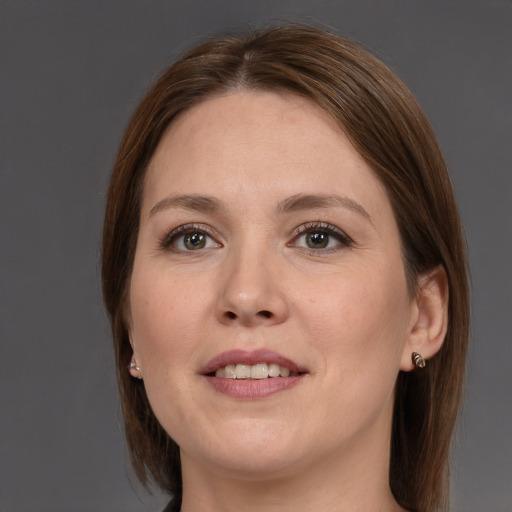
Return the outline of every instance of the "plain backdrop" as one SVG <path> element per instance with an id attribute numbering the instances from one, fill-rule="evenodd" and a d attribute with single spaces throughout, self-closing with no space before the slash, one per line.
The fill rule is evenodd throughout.
<path id="1" fill-rule="evenodd" d="M 151 498 L 135 483 L 127 464 L 109 331 L 103 311 L 99 278 L 99 246 L 105 190 L 116 149 L 128 117 L 149 84 L 176 55 L 212 31 L 275 20 L 313 21 L 326 24 L 372 49 L 399 74 L 412 89 L 433 124 L 448 162 L 466 229 L 472 272 L 473 320 L 466 403 L 456 443 L 453 476 L 453 512 L 512 512 L 512 262 L 512 148 L 512 3 L 507 0 L 454 1 L 368 0 L 165 1 L 161 0 L 0 0 L 0 510 L 4 512 L 136 512 L 159 510 L 166 500 L 157 494 Z"/>

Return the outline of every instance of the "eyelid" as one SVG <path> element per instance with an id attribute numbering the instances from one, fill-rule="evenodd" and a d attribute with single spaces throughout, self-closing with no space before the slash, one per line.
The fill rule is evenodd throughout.
<path id="1" fill-rule="evenodd" d="M 159 241 L 159 249 L 166 251 L 170 251 L 179 253 L 186 252 L 192 253 L 195 251 L 184 251 L 173 247 L 173 243 L 180 237 L 188 233 L 201 232 L 205 234 L 214 241 L 217 247 L 222 247 L 222 243 L 219 241 L 220 237 L 217 232 L 207 225 L 195 223 L 191 223 L 187 224 L 184 224 L 177 227 L 166 233 Z"/>
<path id="2" fill-rule="evenodd" d="M 315 221 L 303 224 L 297 227 L 293 230 L 294 234 L 293 239 L 286 245 L 294 246 L 296 241 L 302 236 L 308 233 L 316 230 L 317 231 L 325 233 L 336 238 L 342 246 L 351 246 L 354 244 L 354 240 L 342 230 L 336 226 L 324 221 Z M 312 251 L 326 252 L 333 249 L 309 249 Z"/>

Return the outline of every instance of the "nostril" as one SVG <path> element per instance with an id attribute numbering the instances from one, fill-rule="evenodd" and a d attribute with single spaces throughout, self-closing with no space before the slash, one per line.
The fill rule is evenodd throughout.
<path id="1" fill-rule="evenodd" d="M 243 312 L 240 314 L 230 310 L 226 310 L 223 314 L 224 320 L 229 321 L 233 321 L 239 319 L 242 323 L 246 323 L 251 324 L 255 321 L 257 324 L 257 319 L 264 320 L 270 320 L 274 319 L 276 315 L 272 311 L 266 310 L 261 310 L 256 313 L 248 314 L 250 313 Z"/>

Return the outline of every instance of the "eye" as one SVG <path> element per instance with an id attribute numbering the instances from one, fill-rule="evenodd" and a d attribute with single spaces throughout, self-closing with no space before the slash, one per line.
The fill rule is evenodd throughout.
<path id="1" fill-rule="evenodd" d="M 335 250 L 339 248 L 351 246 L 354 241 L 338 228 L 327 223 L 321 222 L 317 222 L 304 225 L 297 228 L 298 234 L 289 245 L 299 247 L 313 251 L 324 251 Z"/>
<path id="2" fill-rule="evenodd" d="M 221 247 L 221 244 L 216 241 L 208 228 L 191 225 L 185 225 L 172 230 L 161 242 L 161 247 L 166 250 L 177 252 L 187 252 L 198 251 L 205 249 Z"/>

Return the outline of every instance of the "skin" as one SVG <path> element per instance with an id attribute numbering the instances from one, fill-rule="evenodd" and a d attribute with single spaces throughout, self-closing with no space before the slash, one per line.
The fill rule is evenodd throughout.
<path id="1" fill-rule="evenodd" d="M 408 292 L 397 226 L 383 186 L 340 129 L 325 113 L 303 98 L 266 92 L 237 92 L 206 100 L 180 116 L 167 130 L 153 156 L 144 185 L 139 235 L 130 286 L 128 323 L 135 358 L 141 370 L 131 369 L 133 377 L 142 378 L 156 418 L 181 448 L 183 479 L 183 511 L 279 510 L 400 511 L 387 485 L 394 385 L 399 371 L 412 371 L 411 352 L 415 350 L 430 358 L 440 347 L 446 325 L 446 293 L 441 271 L 420 278 L 420 292 L 412 298 Z M 261 399 L 241 399 L 217 392 L 199 370 L 218 353 L 235 349 L 272 349 L 302 366 L 306 373 L 295 386 Z M 282 206 L 300 194 L 337 195 L 345 199 L 324 204 L 299 204 L 284 213 Z M 214 198 L 219 207 L 211 211 L 169 201 L 169 197 L 192 194 Z M 173 230 L 186 225 L 204 237 L 205 246 L 186 245 L 183 233 L 172 235 Z M 325 248 L 310 244 L 318 232 L 329 242 Z M 326 225 L 335 227 L 342 235 L 325 232 Z"/>

